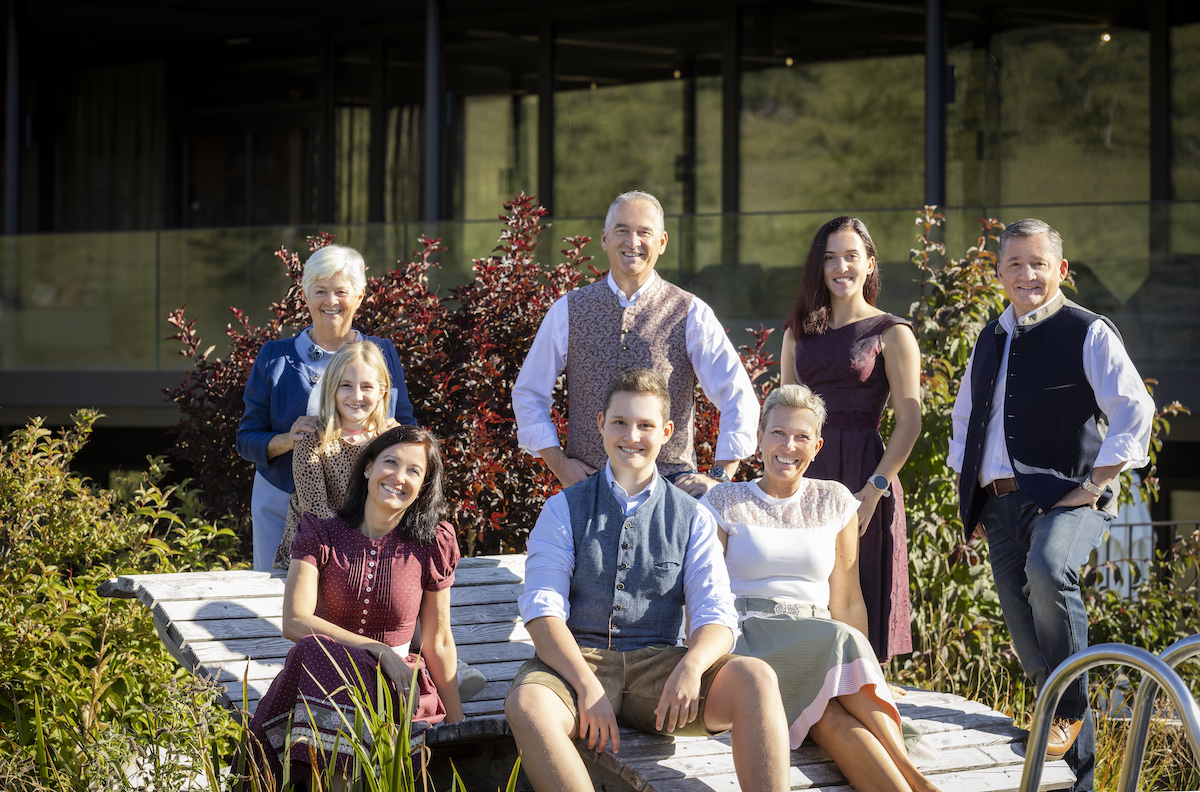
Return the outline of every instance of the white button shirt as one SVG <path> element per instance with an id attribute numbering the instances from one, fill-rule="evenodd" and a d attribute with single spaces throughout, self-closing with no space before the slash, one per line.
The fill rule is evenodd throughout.
<path id="1" fill-rule="evenodd" d="M 1155 408 L 1153 401 L 1121 341 L 1104 320 L 1098 319 L 1090 325 L 1082 347 L 1084 374 L 1095 395 L 1097 404 L 1108 419 L 1108 429 L 1093 465 L 1097 467 L 1122 464 L 1122 470 L 1145 465 L 1149 462 L 1148 451 Z M 996 480 L 1015 477 L 1005 438 L 1004 409 L 1009 350 L 1017 323 L 1014 310 L 1010 304 L 999 318 L 1000 325 L 1007 333 L 986 430 L 978 484 L 985 487 Z M 949 445 L 948 465 L 957 472 L 962 470 L 967 432 L 972 408 L 971 377 L 974 352 L 962 380 L 952 413 L 953 435 Z M 1052 300 L 1066 300 L 1060 291 Z"/>

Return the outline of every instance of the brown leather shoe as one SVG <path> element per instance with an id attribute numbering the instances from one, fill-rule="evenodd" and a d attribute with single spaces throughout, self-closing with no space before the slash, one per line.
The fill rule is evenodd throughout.
<path id="1" fill-rule="evenodd" d="M 1054 760 L 1061 759 L 1074 743 L 1082 727 L 1083 720 L 1072 720 L 1056 717 L 1053 721 L 1050 732 L 1046 756 L 1047 760 Z"/>

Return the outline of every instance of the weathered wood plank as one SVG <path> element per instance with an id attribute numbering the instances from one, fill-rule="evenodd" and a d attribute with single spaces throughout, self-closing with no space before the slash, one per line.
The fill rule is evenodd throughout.
<path id="1" fill-rule="evenodd" d="M 276 637 L 282 634 L 282 617 L 255 617 L 200 618 L 187 621 L 164 620 L 163 624 L 174 628 L 172 638 L 177 645 L 186 642 L 224 641 Z M 503 620 L 495 622 L 454 623 L 452 610 L 452 631 L 457 644 L 502 643 L 512 640 L 525 641 L 531 640 L 522 623 L 512 620 Z"/>

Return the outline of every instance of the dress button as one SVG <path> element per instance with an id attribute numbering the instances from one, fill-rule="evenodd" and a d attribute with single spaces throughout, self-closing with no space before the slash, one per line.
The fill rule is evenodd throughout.
<path id="1" fill-rule="evenodd" d="M 369 599 L 364 599 L 363 604 L 365 605 L 369 605 Z"/>
<path id="2" fill-rule="evenodd" d="M 375 563 L 374 561 L 370 561 L 369 564 L 370 567 L 372 567 L 376 564 Z"/>
<path id="3" fill-rule="evenodd" d="M 365 625 L 366 621 L 365 619 L 361 620 L 360 619 L 360 623 Z M 361 633 L 361 630 L 360 631 Z"/>
<path id="4" fill-rule="evenodd" d="M 373 556 L 376 555 L 376 550 L 372 549 L 370 554 Z"/>
<path id="5" fill-rule="evenodd" d="M 368 610 L 364 609 L 362 613 L 364 614 L 362 615 L 366 615 L 368 614 Z M 366 624 L 364 619 L 362 623 Z"/>
<path id="6" fill-rule="evenodd" d="M 361 628 L 359 628 L 358 631 L 359 634 L 363 634 L 364 632 L 365 631 Z"/>
<path id="7" fill-rule="evenodd" d="M 373 573 L 368 573 L 367 578 L 369 579 L 373 578 Z"/>
<path id="8" fill-rule="evenodd" d="M 369 587 L 366 587 L 366 592 L 368 592 L 368 594 L 371 590 L 371 587 L 367 586 Z"/>

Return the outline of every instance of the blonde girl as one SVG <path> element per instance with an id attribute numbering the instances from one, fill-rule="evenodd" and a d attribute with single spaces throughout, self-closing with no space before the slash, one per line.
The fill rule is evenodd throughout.
<path id="1" fill-rule="evenodd" d="M 331 518 L 344 502 L 350 481 L 350 473 L 362 446 L 397 422 L 387 417 L 391 383 L 386 362 L 378 347 L 374 343 L 358 341 L 345 344 L 331 359 L 321 382 L 316 435 L 303 435 L 296 441 L 293 457 L 293 472 L 296 488 L 290 499 L 283 538 L 275 553 L 273 567 L 287 569 L 291 559 L 291 546 L 302 516 L 306 512 L 322 519 Z"/>

